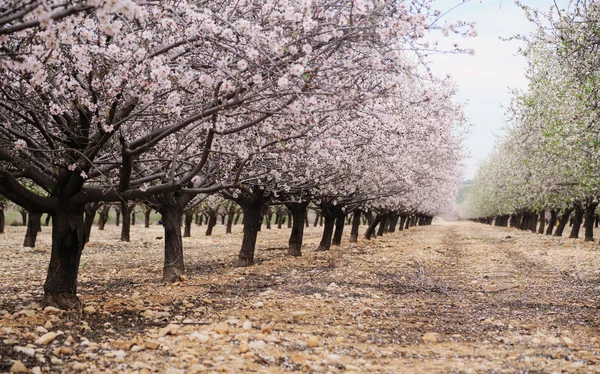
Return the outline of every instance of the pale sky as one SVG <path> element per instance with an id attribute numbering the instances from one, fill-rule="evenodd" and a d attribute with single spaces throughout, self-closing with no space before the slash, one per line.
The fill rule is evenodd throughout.
<path id="1" fill-rule="evenodd" d="M 502 129 L 505 125 L 505 109 L 510 101 L 509 88 L 527 89 L 527 81 L 524 75 L 526 63 L 524 58 L 516 54 L 521 43 L 517 41 L 504 42 L 499 37 L 505 38 L 518 34 L 527 34 L 533 31 L 533 26 L 527 21 L 522 10 L 511 0 L 470 0 L 447 15 L 445 19 L 449 21 L 459 20 L 476 22 L 477 37 L 472 38 L 452 37 L 435 37 L 441 44 L 458 42 L 460 46 L 475 49 L 475 55 L 440 55 L 430 56 L 432 72 L 437 75 L 450 74 L 459 87 L 458 100 L 462 101 L 469 100 L 465 110 L 473 126 L 466 143 L 471 158 L 465 160 L 467 168 L 465 178 L 471 179 L 477 169 L 477 163 L 485 158 L 492 149 L 496 136 L 502 133 Z M 525 4 L 546 12 L 554 2 L 550 0 L 521 0 Z M 463 0 L 437 0 L 435 9 L 447 10 Z M 567 7 L 569 0 L 556 0 L 561 9 Z"/>

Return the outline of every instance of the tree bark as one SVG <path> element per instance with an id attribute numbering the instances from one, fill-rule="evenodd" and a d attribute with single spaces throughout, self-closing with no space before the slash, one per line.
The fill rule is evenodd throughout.
<path id="1" fill-rule="evenodd" d="M 182 208 L 176 200 L 172 193 L 167 193 L 158 197 L 160 204 L 159 213 L 161 213 L 164 230 L 164 252 L 163 283 L 170 283 L 178 281 L 185 271 L 183 252 L 183 246 L 181 230 L 181 222 L 183 214 Z"/>
<path id="2" fill-rule="evenodd" d="M 578 238 L 579 233 L 582 222 L 582 220 L 584 215 L 584 211 L 583 207 L 579 205 L 575 205 L 575 214 L 573 218 L 573 221 L 571 233 L 569 237 L 570 238 Z"/>
<path id="3" fill-rule="evenodd" d="M 105 205 L 102 206 L 99 217 L 98 226 L 99 230 L 104 230 L 105 225 L 108 219 L 108 217 L 110 206 L 105 204 Z"/>
<path id="4" fill-rule="evenodd" d="M 388 221 L 389 217 L 389 215 L 387 214 L 385 214 L 381 216 L 381 222 L 380 222 L 377 234 L 377 236 L 381 236 L 384 234 L 386 225 Z"/>
<path id="5" fill-rule="evenodd" d="M 135 226 L 136 222 L 136 218 L 135 205 L 134 205 L 131 210 L 130 217 L 131 215 L 131 226 Z"/>
<path id="6" fill-rule="evenodd" d="M 365 239 L 370 240 L 373 236 L 374 235 L 376 226 L 380 223 L 382 219 L 382 215 L 379 214 L 375 216 L 375 217 L 369 225 L 369 226 L 366 231 L 365 235 Z"/>
<path id="7" fill-rule="evenodd" d="M 333 232 L 336 218 L 336 215 L 332 214 L 328 209 L 323 209 L 322 212 L 321 219 L 324 220 L 324 225 L 322 237 L 319 245 L 316 250 L 319 251 L 326 251 L 330 249 Z"/>
<path id="8" fill-rule="evenodd" d="M 50 262 L 44 287 L 44 295 L 41 307 L 52 306 L 61 309 L 79 309 L 81 305 L 77 296 L 77 279 L 81 255 L 85 244 L 85 231 L 83 219 L 84 213 L 84 206 L 73 207 L 64 202 L 52 215 L 52 250 Z"/>
<path id="9" fill-rule="evenodd" d="M 87 203 L 84 208 L 84 216 L 85 238 L 85 243 L 89 242 L 91 231 L 96 214 L 97 211 L 100 206 L 100 203 Z"/>
<path id="10" fill-rule="evenodd" d="M 114 211 L 115 209 L 115 224 L 116 226 L 120 226 L 121 213 L 119 208 L 115 206 Z"/>
<path id="11" fill-rule="evenodd" d="M 226 230 L 226 234 L 231 234 L 232 232 L 232 227 L 234 219 L 234 213 L 233 211 L 229 211 L 227 215 Z"/>
<path id="12" fill-rule="evenodd" d="M 335 221 L 335 229 L 332 240 L 331 245 L 340 246 L 344 229 L 346 216 L 345 214 L 339 214 Z"/>
<path id="13" fill-rule="evenodd" d="M 21 208 L 19 211 L 21 215 L 22 221 L 22 225 L 25 226 L 27 225 L 27 211 Z"/>
<path id="14" fill-rule="evenodd" d="M 234 223 L 232 224 L 237 225 L 239 220 L 242 213 L 240 212 L 238 212 L 235 217 L 234 222 Z"/>
<path id="15" fill-rule="evenodd" d="M 251 196 L 238 201 L 242 208 L 244 216 L 243 221 L 244 225 L 243 232 L 243 238 L 241 248 L 238 256 L 240 266 L 249 266 L 254 264 L 254 256 L 257 237 L 263 218 L 263 212 L 267 207 L 270 199 L 265 198 L 263 190 L 259 190 Z"/>
<path id="16" fill-rule="evenodd" d="M 121 236 L 120 241 L 126 242 L 130 242 L 131 217 L 131 213 L 130 212 L 131 208 L 126 201 L 120 204 L 121 208 L 121 212 L 123 220 L 121 228 Z"/>
<path id="17" fill-rule="evenodd" d="M 144 226 L 145 228 L 149 228 L 150 224 L 150 217 L 152 210 L 150 207 L 146 207 L 144 211 Z"/>
<path id="18" fill-rule="evenodd" d="M 360 209 L 356 209 L 353 214 L 352 220 L 352 224 L 350 236 L 350 242 L 357 242 L 358 240 L 359 231 L 361 215 L 362 211 Z"/>
<path id="19" fill-rule="evenodd" d="M 319 221 L 319 215 L 315 210 L 315 218 L 313 227 L 316 227 L 318 225 Z"/>
<path id="20" fill-rule="evenodd" d="M 550 212 L 551 216 L 545 233 L 547 235 L 552 235 L 553 230 L 555 225 L 556 225 L 557 215 L 557 211 L 553 209 L 551 209 Z"/>
<path id="21" fill-rule="evenodd" d="M 288 228 L 291 228 L 292 226 L 292 213 L 288 211 L 287 218 L 287 224 Z"/>
<path id="22" fill-rule="evenodd" d="M 184 213 L 184 232 L 183 237 L 188 238 L 186 237 L 191 237 L 191 230 L 192 222 L 194 217 L 194 213 L 192 209 L 190 209 Z"/>
<path id="23" fill-rule="evenodd" d="M 409 229 L 410 227 L 411 217 L 409 216 L 407 216 L 405 222 L 405 229 Z"/>
<path id="24" fill-rule="evenodd" d="M 319 226 L 323 226 L 324 222 L 324 217 L 321 215 L 319 218 Z"/>
<path id="25" fill-rule="evenodd" d="M 0 207 L 0 234 L 3 234 L 5 229 L 5 217 L 4 208 L 2 207 Z"/>
<path id="26" fill-rule="evenodd" d="M 213 228 L 216 226 L 217 222 L 217 214 L 212 212 L 210 212 L 208 216 L 207 225 L 207 229 L 205 235 L 207 236 L 211 236 L 213 231 Z"/>
<path id="27" fill-rule="evenodd" d="M 559 221 L 559 224 L 556 229 L 554 235 L 559 237 L 562 236 L 564 229 L 569 221 L 569 217 L 573 210 L 573 208 L 567 208 L 562 215 Z"/>
<path id="28" fill-rule="evenodd" d="M 585 241 L 594 241 L 593 234 L 595 215 L 595 211 L 598 204 L 596 203 L 591 203 L 586 207 L 585 212 Z"/>
<path id="29" fill-rule="evenodd" d="M 308 211 L 306 208 L 305 213 L 304 220 L 305 224 L 305 228 L 306 227 L 308 228 L 310 225 L 308 219 Z"/>
<path id="30" fill-rule="evenodd" d="M 542 210 L 539 214 L 539 219 L 538 217 L 539 224 L 538 234 L 544 234 L 545 222 L 545 210 Z"/>
<path id="31" fill-rule="evenodd" d="M 23 244 L 23 247 L 27 247 L 34 248 L 35 246 L 38 232 L 41 230 L 41 219 L 42 213 L 34 213 L 30 212 L 28 221 L 26 233 Z"/>
<path id="32" fill-rule="evenodd" d="M 269 210 L 265 216 L 265 220 L 266 226 L 267 229 L 271 229 L 271 225 L 273 213 L 270 211 Z M 276 222 L 278 218 L 276 215 Z"/>
<path id="33" fill-rule="evenodd" d="M 401 217 L 400 215 L 400 220 L 399 220 L 400 222 L 398 227 L 399 231 L 403 231 L 404 229 L 406 218 L 406 216 L 402 215 Z"/>
<path id="34" fill-rule="evenodd" d="M 290 211 L 293 216 L 293 224 L 291 230 L 290 237 L 288 242 L 289 246 L 288 251 L 288 255 L 297 257 L 302 255 L 301 250 L 302 245 L 303 241 L 303 235 L 307 210 L 308 202 L 304 202 L 300 203 L 291 203 L 285 204 Z"/>

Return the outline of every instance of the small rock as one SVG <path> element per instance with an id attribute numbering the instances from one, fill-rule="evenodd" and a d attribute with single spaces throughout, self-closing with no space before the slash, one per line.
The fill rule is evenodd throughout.
<path id="1" fill-rule="evenodd" d="M 346 339 L 343 337 L 339 336 L 337 337 L 336 338 L 336 343 L 340 344 L 345 342 Z"/>
<path id="2" fill-rule="evenodd" d="M 168 335 L 177 335 L 179 332 L 179 325 L 171 324 L 168 325 L 160 330 L 159 332 L 159 336 L 162 337 Z"/>
<path id="3" fill-rule="evenodd" d="M 63 361 L 54 356 L 52 356 L 51 359 L 51 363 L 54 365 L 62 365 L 63 363 Z"/>
<path id="4" fill-rule="evenodd" d="M 541 344 L 541 340 L 539 338 L 535 337 L 531 339 L 531 343 L 537 345 Z"/>
<path id="5" fill-rule="evenodd" d="M 88 314 L 92 314 L 96 313 L 96 309 L 93 306 L 89 305 L 84 308 L 84 311 L 88 313 Z"/>
<path id="6" fill-rule="evenodd" d="M 36 332 L 38 332 L 44 334 L 48 332 L 49 331 L 45 328 L 41 326 L 39 326 L 36 328 Z"/>
<path id="7" fill-rule="evenodd" d="M 227 322 L 221 322 L 216 326 L 215 331 L 220 334 L 224 335 L 229 334 L 229 326 Z"/>
<path id="8" fill-rule="evenodd" d="M 269 325 L 264 325 L 261 330 L 263 333 L 267 334 L 271 334 L 272 332 L 272 327 Z"/>
<path id="9" fill-rule="evenodd" d="M 327 359 L 332 362 L 339 362 L 341 358 L 342 357 L 336 354 L 329 354 L 328 356 L 327 354 Z"/>
<path id="10" fill-rule="evenodd" d="M 181 282 L 186 281 L 188 280 L 188 277 L 187 276 L 182 274 L 182 276 L 181 274 L 179 278 Z"/>
<path id="11" fill-rule="evenodd" d="M 305 317 L 308 313 L 305 311 L 296 311 L 292 312 L 292 317 L 294 321 L 299 321 Z"/>
<path id="12" fill-rule="evenodd" d="M 60 348 L 60 354 L 65 355 L 72 355 L 73 353 L 73 348 L 64 346 Z"/>
<path id="13" fill-rule="evenodd" d="M 84 363 L 76 362 L 72 367 L 73 370 L 76 371 L 83 371 L 87 370 L 88 366 L 86 363 Z"/>
<path id="14" fill-rule="evenodd" d="M 44 308 L 44 312 L 46 313 L 55 314 L 59 314 L 63 312 L 63 311 L 55 307 L 49 306 L 48 306 Z"/>
<path id="15" fill-rule="evenodd" d="M 314 336 L 311 336 L 307 341 L 307 346 L 313 348 L 319 346 L 319 341 L 318 337 Z"/>
<path id="16" fill-rule="evenodd" d="M 249 351 L 250 349 L 249 345 L 247 341 L 241 341 L 239 345 L 239 352 L 241 353 L 245 353 Z"/>
<path id="17" fill-rule="evenodd" d="M 57 336 L 58 335 L 54 332 L 49 332 L 39 337 L 35 342 L 35 344 L 45 345 L 51 343 Z"/>
<path id="18" fill-rule="evenodd" d="M 10 371 L 10 373 L 28 373 L 29 371 L 21 361 L 17 361 L 11 366 Z"/>
<path id="19" fill-rule="evenodd" d="M 290 358 L 293 364 L 302 365 L 306 364 L 307 360 L 307 356 L 302 353 L 296 352 L 297 353 L 293 353 Z"/>
<path id="20" fill-rule="evenodd" d="M 260 308 L 264 307 L 264 302 L 260 301 L 255 303 L 252 305 L 254 308 Z"/>
<path id="21" fill-rule="evenodd" d="M 265 348 L 266 347 L 266 343 L 264 341 L 260 340 L 256 340 L 249 343 L 248 346 L 250 349 L 259 350 L 261 350 Z"/>
<path id="22" fill-rule="evenodd" d="M 22 316 L 31 317 L 35 316 L 36 312 L 33 310 L 22 310 L 17 313 L 18 316 Z"/>
<path id="23" fill-rule="evenodd" d="M 566 337 L 562 337 L 562 339 L 563 343 L 568 347 L 571 347 L 575 345 L 575 341 L 570 338 L 565 336 Z"/>
<path id="24" fill-rule="evenodd" d="M 182 370 L 175 368 L 168 368 L 165 372 L 165 374 L 183 374 L 184 372 Z"/>
<path id="25" fill-rule="evenodd" d="M 42 374 L 41 368 L 38 366 L 34 367 L 30 370 L 30 372 L 32 374 Z"/>
<path id="26" fill-rule="evenodd" d="M 197 333 L 193 333 L 187 337 L 191 340 L 196 340 L 202 343 L 204 343 L 208 342 L 210 338 L 209 337 L 207 334 L 203 334 L 199 333 L 195 332 Z"/>
<path id="27" fill-rule="evenodd" d="M 44 328 L 49 329 L 51 329 L 53 326 L 52 322 L 48 320 L 44 325 Z"/>
<path id="28" fill-rule="evenodd" d="M 547 337 L 545 341 L 548 344 L 553 345 L 557 345 L 561 343 L 561 340 L 559 338 L 550 336 L 551 337 Z"/>
<path id="29" fill-rule="evenodd" d="M 434 343 L 438 341 L 438 335 L 437 333 L 427 332 L 429 333 L 425 333 L 422 337 L 422 339 L 426 342 Z"/>
<path id="30" fill-rule="evenodd" d="M 242 325 L 242 329 L 245 330 L 251 330 L 252 326 L 252 323 L 249 321 L 245 321 Z"/>
<path id="31" fill-rule="evenodd" d="M 160 344 L 161 343 L 155 340 L 146 340 L 145 342 L 145 346 L 149 349 L 155 350 L 159 348 Z"/>

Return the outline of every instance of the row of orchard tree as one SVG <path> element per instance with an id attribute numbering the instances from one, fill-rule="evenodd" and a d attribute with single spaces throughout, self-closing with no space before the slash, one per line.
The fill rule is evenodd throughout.
<path id="1" fill-rule="evenodd" d="M 44 305 L 72 308 L 80 305 L 76 295 L 79 260 L 90 230 L 85 229 L 103 203 L 118 204 L 125 219 L 133 202 L 142 203 L 161 214 L 165 234 L 164 281 L 177 281 L 184 271 L 181 222 L 194 206 L 223 198 L 236 204 L 242 210 L 244 233 L 239 258 L 241 265 L 253 264 L 257 233 L 269 206 L 284 205 L 291 213 L 293 243 L 299 255 L 304 221 L 309 203 L 325 218 L 321 249 L 328 249 L 337 218 L 366 211 L 376 215 L 372 221 L 383 226 L 399 217 L 417 217 L 423 223 L 452 203 L 460 175 L 462 130 L 465 120 L 461 106 L 452 101 L 456 89 L 450 79 L 437 79 L 426 67 L 426 55 L 436 49 L 429 32 L 469 34 L 473 25 L 464 23 L 446 24 L 429 1 L 256 0 L 199 2 L 194 0 L 149 2 L 88 0 L 70 2 L 9 0 L 0 11 L 0 194 L 32 214 L 49 213 L 52 218 L 52 252 L 44 290 Z"/>
<path id="2" fill-rule="evenodd" d="M 507 225 L 542 232 L 547 222 L 546 233 L 560 236 L 568 222 L 572 224 L 571 237 L 577 238 L 583 222 L 585 222 L 585 240 L 593 241 L 593 228 L 600 195 L 600 50 L 600 3 L 593 1 L 576 1 L 567 9 L 551 8 L 548 13 L 524 7 L 530 19 L 536 26 L 537 31 L 523 38 L 527 46 L 521 51 L 528 63 L 527 76 L 529 82 L 528 91 L 514 93 L 508 112 L 511 125 L 490 156 L 480 167 L 474 179 L 469 199 L 461 215 L 466 218 L 476 218 L 483 222 Z"/>

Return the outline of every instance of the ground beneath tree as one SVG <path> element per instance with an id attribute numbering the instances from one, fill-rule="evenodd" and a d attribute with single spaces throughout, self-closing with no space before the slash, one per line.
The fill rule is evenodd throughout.
<path id="1" fill-rule="evenodd" d="M 288 229 L 264 229 L 259 235 L 256 266 L 245 268 L 233 267 L 241 240 L 240 225 L 233 235 L 225 235 L 220 225 L 212 237 L 203 237 L 203 227 L 193 227 L 194 238 L 185 238 L 187 279 L 168 287 L 160 283 L 162 267 L 162 227 L 133 227 L 132 243 L 119 243 L 119 229 L 111 225 L 103 233 L 95 229 L 82 259 L 79 293 L 86 309 L 63 314 L 38 308 L 49 255 L 49 228 L 44 227 L 36 251 L 20 248 L 25 229 L 11 226 L 0 240 L 0 354 L 0 372 L 10 370 L 14 360 L 20 360 L 29 370 L 47 372 L 220 372 L 352 372 L 409 373 L 484 372 L 493 373 L 600 372 L 599 318 L 600 260 L 598 244 L 563 238 L 550 237 L 467 222 L 451 223 L 440 222 L 428 227 L 420 227 L 353 244 L 346 241 L 328 252 L 315 252 L 321 228 L 308 228 L 303 258 L 285 257 Z M 36 340 L 48 332 L 58 334 L 48 345 Z"/>

